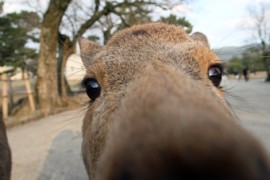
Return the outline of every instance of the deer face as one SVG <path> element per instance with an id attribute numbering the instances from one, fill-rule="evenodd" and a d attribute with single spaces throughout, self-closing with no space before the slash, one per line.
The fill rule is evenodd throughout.
<path id="1" fill-rule="evenodd" d="M 96 179 L 139 179 L 206 178 L 243 179 L 251 177 L 257 179 L 269 177 L 269 166 L 264 152 L 258 142 L 237 125 L 224 99 L 222 90 L 219 86 L 221 79 L 222 67 L 218 58 L 210 49 L 206 37 L 200 33 L 189 36 L 181 29 L 174 26 L 162 24 L 150 24 L 133 27 L 118 33 L 104 46 L 100 46 L 87 40 L 80 40 L 81 54 L 87 72 L 83 84 L 90 99 L 89 108 L 83 121 L 83 143 L 82 147 L 83 157 L 89 176 Z"/>

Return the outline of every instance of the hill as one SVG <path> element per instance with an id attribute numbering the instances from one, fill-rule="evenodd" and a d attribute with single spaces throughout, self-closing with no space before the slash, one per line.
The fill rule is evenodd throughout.
<path id="1" fill-rule="evenodd" d="M 224 47 L 217 49 L 212 50 L 217 54 L 222 61 L 226 62 L 228 61 L 233 57 L 238 56 L 236 57 L 241 57 L 241 54 L 246 50 L 249 48 L 253 47 L 257 47 L 259 45 L 255 44 L 248 44 L 250 45 L 238 46 L 232 46 Z"/>

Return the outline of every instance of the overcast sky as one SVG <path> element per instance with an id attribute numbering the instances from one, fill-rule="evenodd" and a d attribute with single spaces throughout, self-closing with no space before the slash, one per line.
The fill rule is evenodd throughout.
<path id="1" fill-rule="evenodd" d="M 248 11 L 248 6 L 253 5 L 257 5 L 261 3 L 270 3 L 270 0 L 194 0 L 185 8 L 183 8 L 185 13 L 184 14 L 188 20 L 192 23 L 194 27 L 194 31 L 200 31 L 206 34 L 210 42 L 212 48 L 217 48 L 227 46 L 240 46 L 247 43 L 254 43 L 254 37 L 249 27 L 250 20 L 250 15 Z"/>
<path id="2" fill-rule="evenodd" d="M 174 12 L 178 14 L 186 17 L 191 23 L 194 27 L 194 31 L 198 31 L 202 32 L 206 34 L 209 40 L 211 47 L 215 49 L 226 46 L 238 46 L 255 41 L 250 30 L 248 30 L 247 26 L 249 18 L 249 14 L 247 10 L 247 6 L 251 4 L 257 4 L 263 2 L 269 2 L 269 0 L 191 0 L 191 2 L 184 6 L 179 6 L 174 8 Z M 20 9 L 25 7 L 18 3 L 22 0 L 5 0 L 6 3 L 3 9 L 7 12 L 17 11 Z M 43 3 L 42 7 L 44 7 L 48 0 L 39 0 Z M 34 2 L 34 0 L 28 0 L 26 1 Z"/>

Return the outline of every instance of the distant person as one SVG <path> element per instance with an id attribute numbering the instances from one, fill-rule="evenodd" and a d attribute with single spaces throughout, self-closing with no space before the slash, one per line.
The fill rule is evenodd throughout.
<path id="1" fill-rule="evenodd" d="M 236 69 L 233 70 L 234 78 L 235 79 L 239 79 L 238 70 Z"/>
<path id="2" fill-rule="evenodd" d="M 243 74 L 245 81 L 248 81 L 249 80 L 248 73 L 248 69 L 249 71 L 248 67 L 245 67 L 243 70 Z"/>

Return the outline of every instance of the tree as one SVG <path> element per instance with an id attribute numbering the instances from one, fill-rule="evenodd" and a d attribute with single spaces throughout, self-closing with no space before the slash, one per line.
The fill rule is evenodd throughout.
<path id="1" fill-rule="evenodd" d="M 260 56 L 260 47 L 256 46 L 254 47 L 249 47 L 238 56 L 236 56 L 232 57 L 229 61 L 228 68 L 228 73 L 233 73 L 236 69 L 239 73 L 240 72 L 245 68 L 247 68 L 252 72 L 260 71 L 265 70 L 265 68 Z"/>
<path id="2" fill-rule="evenodd" d="M 53 111 L 54 107 L 61 106 L 61 102 L 58 91 L 58 87 L 57 80 L 55 80 L 57 76 L 57 62 L 56 58 L 58 41 L 57 42 L 59 31 L 59 27 L 65 12 L 71 0 L 50 0 L 48 8 L 43 17 L 43 21 L 41 25 L 40 44 L 40 49 L 38 62 L 37 75 L 37 80 L 38 98 L 41 111 L 45 114 L 48 114 Z"/>
<path id="3" fill-rule="evenodd" d="M 36 21 L 38 21 L 38 17 L 35 13 L 31 12 L 24 12 L 19 13 L 13 13 L 5 15 L 0 17 L 0 25 L 1 23 L 0 30 L 0 66 L 9 65 L 7 66 L 19 67 L 25 69 L 27 64 L 26 61 L 30 59 L 34 59 L 38 56 L 34 49 L 28 48 L 26 46 L 27 41 L 31 38 L 29 34 L 35 27 Z"/>
<path id="4" fill-rule="evenodd" d="M 180 18 L 178 18 L 178 17 L 174 15 L 171 15 L 167 17 L 161 17 L 160 21 L 166 23 L 170 24 L 174 24 L 180 26 L 185 29 L 185 30 L 187 33 L 191 33 L 192 32 L 192 28 L 193 28 L 191 24 L 184 18 L 186 17 Z"/>
<path id="5" fill-rule="evenodd" d="M 253 32 L 255 37 L 260 45 L 260 53 L 261 59 L 265 67 L 266 72 L 267 74 L 266 81 L 270 82 L 270 18 L 269 14 L 270 8 L 270 4 L 265 4 L 261 3 L 261 4 L 249 6 L 249 13 L 251 17 L 252 21 L 251 20 L 252 25 L 251 28 Z"/>
<path id="6" fill-rule="evenodd" d="M 138 24 L 142 24 L 146 23 L 153 22 L 151 14 L 154 12 L 151 8 L 146 8 L 142 6 L 135 7 L 128 7 L 124 5 L 120 7 L 117 14 L 119 18 L 119 19 L 113 16 L 115 14 L 111 14 L 103 18 L 98 21 L 99 25 L 98 26 L 102 29 L 104 40 L 104 44 L 107 42 L 114 33 L 122 29 Z M 166 17 L 159 17 L 160 19 L 156 21 L 159 22 L 163 22 L 169 24 L 174 24 L 179 26 L 185 29 L 187 33 L 191 33 L 193 28 L 191 24 L 184 18 L 186 17 L 180 18 L 171 14 L 170 16 Z M 164 8 L 166 8 L 166 6 L 162 5 L 160 6 Z"/>
<path id="7" fill-rule="evenodd" d="M 247 49 L 242 53 L 242 57 L 241 59 L 243 67 L 247 67 L 248 68 L 252 71 L 260 71 L 265 70 L 265 67 L 262 61 L 261 62 L 260 51 L 260 47 L 251 47 Z"/>
<path id="8" fill-rule="evenodd" d="M 130 27 L 133 25 L 146 23 L 148 22 L 152 22 L 150 14 L 153 11 L 146 7 L 144 3 L 138 4 L 134 6 L 131 6 L 128 4 L 123 3 L 122 5 L 117 8 L 117 11 L 114 11 L 110 14 L 100 19 L 96 24 L 96 28 L 101 30 L 101 31 L 103 35 L 103 43 L 105 44 L 111 37 L 114 33 L 125 28 Z M 147 4 L 147 1 L 144 2 Z"/>
<path id="9" fill-rule="evenodd" d="M 229 74 L 231 74 L 237 72 L 241 72 L 241 71 L 243 67 L 242 68 L 242 63 L 240 58 L 235 56 L 236 57 L 232 57 L 229 62 L 228 68 L 227 70 Z"/>

